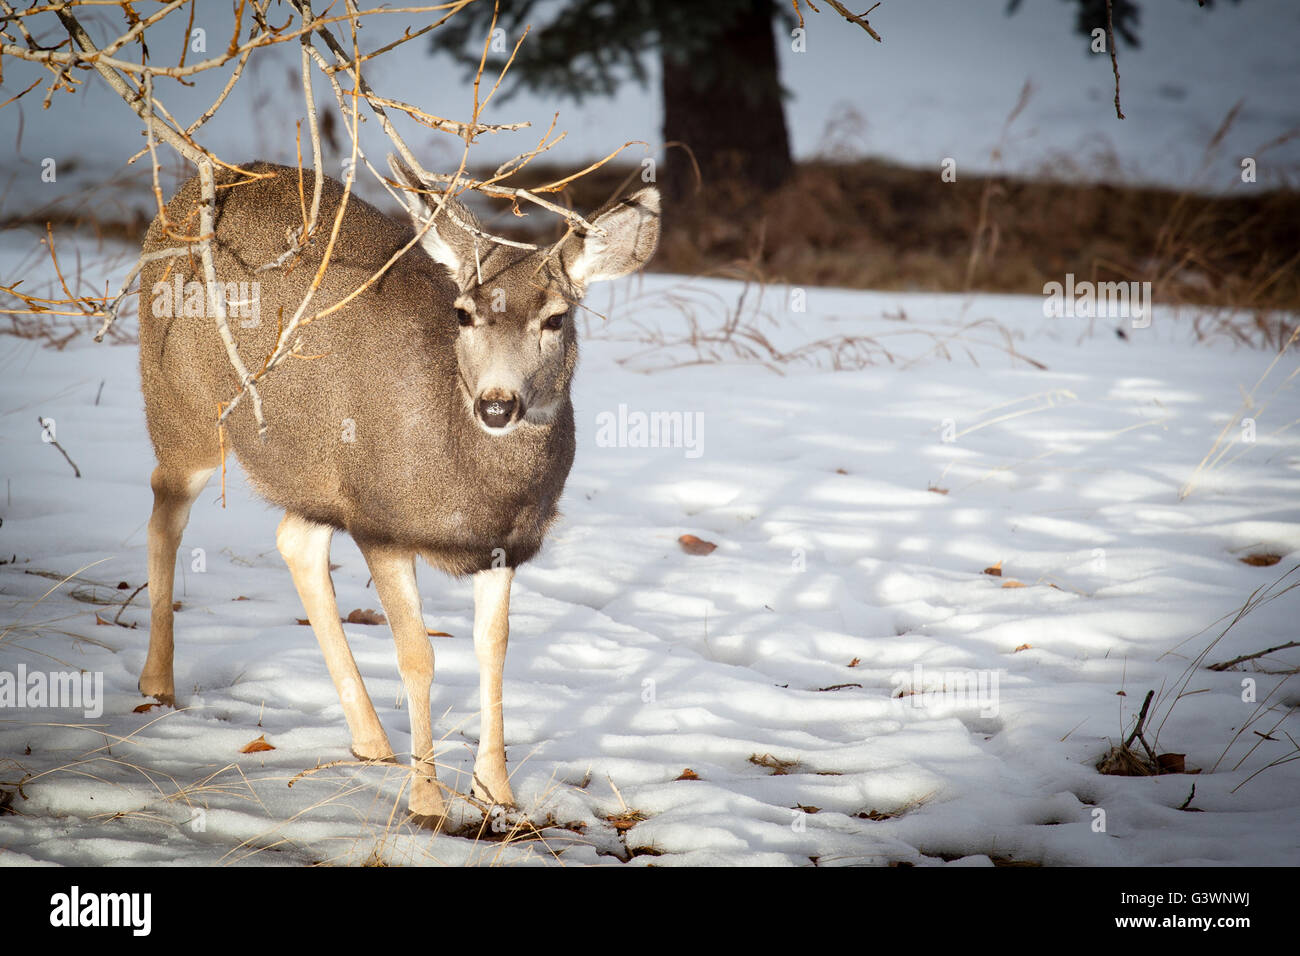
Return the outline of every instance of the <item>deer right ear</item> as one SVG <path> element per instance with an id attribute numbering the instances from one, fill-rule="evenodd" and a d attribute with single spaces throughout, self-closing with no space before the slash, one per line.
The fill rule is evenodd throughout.
<path id="1" fill-rule="evenodd" d="M 477 255 L 486 254 L 477 252 L 475 231 L 481 231 L 477 218 L 461 204 L 448 197 L 433 224 L 423 234 L 420 245 L 432 259 L 446 267 L 452 278 L 463 292 L 472 286 L 477 272 Z M 416 230 L 422 230 L 429 218 L 438 207 L 436 198 L 429 194 L 430 187 L 396 154 L 390 153 L 386 158 L 398 184 L 403 187 L 403 197 Z"/>

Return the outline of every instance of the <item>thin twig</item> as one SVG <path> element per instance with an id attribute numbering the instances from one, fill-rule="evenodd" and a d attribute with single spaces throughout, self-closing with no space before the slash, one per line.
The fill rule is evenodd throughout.
<path id="1" fill-rule="evenodd" d="M 867 20 L 868 15 L 881 5 L 878 1 L 861 15 L 852 14 L 839 0 L 824 0 L 827 4 L 849 22 L 859 25 L 877 42 L 882 42 L 882 38 L 871 26 Z M 796 13 L 799 14 L 800 26 L 803 27 L 803 18 L 799 10 L 797 0 L 794 4 Z M 821 13 L 811 0 L 804 0 L 814 12 Z"/>
<path id="2" fill-rule="evenodd" d="M 1107 24 L 1107 41 L 1115 82 L 1115 93 L 1114 102 L 1117 118 L 1121 120 L 1126 118 L 1121 109 L 1120 100 L 1120 75 L 1118 70 L 1117 55 L 1114 38 L 1112 8 L 1112 0 L 1106 0 Z"/>
<path id="3" fill-rule="evenodd" d="M 73 468 L 75 477 L 80 479 L 81 475 L 79 468 L 72 460 L 67 452 L 55 438 L 51 435 L 47 443 L 59 450 L 69 465 Z M 43 431 L 48 428 L 47 419 L 43 416 L 38 416 L 38 421 Z"/>
<path id="4" fill-rule="evenodd" d="M 121 285 L 118 293 L 104 309 L 104 322 L 94 336 L 94 341 L 101 342 L 117 317 L 120 304 L 127 294 L 130 286 L 146 263 L 165 258 L 171 258 L 187 254 L 191 251 L 189 246 L 174 247 L 143 254 L 138 259 Z"/>
<path id="5" fill-rule="evenodd" d="M 1278 651 L 1295 647 L 1300 647 L 1300 641 L 1291 641 L 1257 652 L 1243 655 L 1227 661 L 1209 665 L 1207 669 L 1214 671 L 1225 671 L 1239 663 L 1263 657 Z"/>
<path id="6" fill-rule="evenodd" d="M 125 626 L 120 624 L 120 618 L 122 614 L 140 592 L 149 586 L 147 581 L 131 592 L 132 593 L 121 606 L 114 617 L 113 621 L 114 625 Z"/>
<path id="7" fill-rule="evenodd" d="M 1153 766 L 1158 766 L 1158 762 L 1155 754 L 1145 738 L 1143 729 L 1149 708 L 1155 694 L 1154 688 L 1146 695 L 1134 729 L 1122 746 L 1125 751 L 1129 750 L 1135 738 L 1140 741 Z"/>

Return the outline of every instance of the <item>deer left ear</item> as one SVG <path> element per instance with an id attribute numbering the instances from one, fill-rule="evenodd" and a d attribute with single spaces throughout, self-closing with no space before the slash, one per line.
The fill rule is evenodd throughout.
<path id="1" fill-rule="evenodd" d="M 472 287 L 476 260 L 476 238 L 472 230 L 480 229 L 478 221 L 468 209 L 448 197 L 444 202 L 444 207 L 432 226 L 425 231 L 420 245 L 436 261 L 445 266 L 452 278 L 463 291 Z M 429 186 L 397 155 L 390 153 L 387 159 L 398 184 L 405 187 L 404 197 L 415 228 L 420 231 L 437 207 L 436 202 L 428 196 Z"/>
<path id="2" fill-rule="evenodd" d="M 640 270 L 652 257 L 659 241 L 661 208 L 659 191 L 653 187 L 647 187 L 622 200 L 592 220 L 593 224 L 601 229 L 604 234 L 592 233 L 584 237 L 581 245 L 565 262 L 566 272 L 574 283 L 584 288 L 592 282 L 611 280 Z"/>

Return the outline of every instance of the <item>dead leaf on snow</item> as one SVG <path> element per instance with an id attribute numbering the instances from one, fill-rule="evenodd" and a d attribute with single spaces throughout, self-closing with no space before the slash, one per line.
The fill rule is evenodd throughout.
<path id="1" fill-rule="evenodd" d="M 770 769 L 773 775 L 786 775 L 794 768 L 798 766 L 798 760 L 782 760 L 769 753 L 760 755 L 752 754 L 748 759 L 750 763 Z"/>
<path id="2" fill-rule="evenodd" d="M 1186 772 L 1185 759 L 1186 754 L 1174 753 L 1157 754 L 1157 765 L 1161 774 L 1181 774 Z"/>
<path id="3" fill-rule="evenodd" d="M 1097 770 L 1103 775 L 1134 776 L 1155 776 L 1158 771 L 1147 759 L 1135 754 L 1130 748 L 1115 746 L 1097 763 Z"/>
<path id="4" fill-rule="evenodd" d="M 683 534 L 678 540 L 681 547 L 686 553 L 693 555 L 705 555 L 709 554 L 715 550 L 717 546 L 715 543 L 704 540 L 690 534 Z"/>
<path id="5" fill-rule="evenodd" d="M 629 810 L 623 813 L 607 815 L 606 819 L 618 833 L 622 834 L 631 829 L 638 823 L 647 819 L 647 815 L 635 810 Z"/>
<path id="6" fill-rule="evenodd" d="M 890 813 L 886 813 L 873 809 L 869 811 L 859 812 L 853 815 L 855 818 L 877 821 L 891 819 L 894 815 Z"/>

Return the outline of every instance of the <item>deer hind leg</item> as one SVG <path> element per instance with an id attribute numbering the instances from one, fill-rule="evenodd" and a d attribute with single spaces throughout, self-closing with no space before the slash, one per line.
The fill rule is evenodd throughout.
<path id="1" fill-rule="evenodd" d="M 351 735 L 353 755 L 365 760 L 383 760 L 391 758 L 393 751 L 367 692 L 343 631 L 329 569 L 329 557 L 333 528 L 312 522 L 293 513 L 287 513 L 277 529 L 277 546 L 290 570 L 296 587 L 340 698 Z"/>
<path id="2" fill-rule="evenodd" d="M 215 469 L 211 467 L 185 469 L 161 464 L 152 473 L 151 484 L 154 494 L 154 506 L 148 526 L 148 563 L 151 622 L 149 649 L 138 685 L 141 692 L 173 707 L 175 700 L 173 667 L 174 645 L 173 594 L 177 552 L 193 503 Z"/>
<path id="3" fill-rule="evenodd" d="M 411 726 L 413 778 L 409 803 L 411 811 L 423 822 L 435 824 L 445 816 L 445 804 L 437 781 L 430 709 L 430 694 L 434 670 L 434 654 L 422 616 L 415 572 L 414 553 L 408 550 L 364 542 L 361 547 L 392 629 L 399 668 L 407 696 Z"/>
<path id="4" fill-rule="evenodd" d="M 503 670 L 508 641 L 510 590 L 514 569 L 498 568 L 479 572 L 474 577 L 475 616 L 473 638 L 480 671 L 480 740 L 474 767 L 473 794 L 481 800 L 504 806 L 513 806 L 514 800 L 506 767 L 502 714 Z"/>

